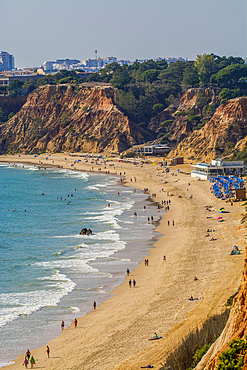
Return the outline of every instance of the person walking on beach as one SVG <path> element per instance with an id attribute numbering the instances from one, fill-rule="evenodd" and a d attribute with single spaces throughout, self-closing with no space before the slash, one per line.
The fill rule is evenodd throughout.
<path id="1" fill-rule="evenodd" d="M 50 350 L 48 344 L 46 349 L 47 355 L 49 359 Z"/>
<path id="2" fill-rule="evenodd" d="M 28 363 L 29 363 L 27 358 L 25 357 L 24 361 L 23 365 L 24 363 L 26 370 L 27 368 Z"/>
<path id="3" fill-rule="evenodd" d="M 74 324 L 75 330 L 77 327 L 77 319 L 75 317 Z"/>
<path id="4" fill-rule="evenodd" d="M 129 268 L 128 267 L 126 271 L 127 275 L 128 277 L 130 272 Z"/>
<path id="5" fill-rule="evenodd" d="M 168 221 L 168 227 L 170 224 L 169 219 Z"/>
<path id="6" fill-rule="evenodd" d="M 34 364 L 35 364 L 35 360 L 33 356 L 32 355 L 30 360 L 31 366 L 32 369 Z"/>
<path id="7" fill-rule="evenodd" d="M 129 283 L 129 287 L 131 287 L 132 283 L 130 278 Z"/>
<path id="8" fill-rule="evenodd" d="M 31 351 L 30 353 L 29 348 L 26 352 L 25 359 L 26 357 L 29 362 L 29 360 L 31 355 Z"/>
<path id="9" fill-rule="evenodd" d="M 135 279 L 133 279 L 133 285 L 135 288 L 136 283 Z"/>
<path id="10" fill-rule="evenodd" d="M 174 225 L 174 219 L 173 221 L 173 227 Z"/>
<path id="11" fill-rule="evenodd" d="M 94 300 L 93 307 L 95 311 L 96 308 L 96 302 Z"/>
<path id="12" fill-rule="evenodd" d="M 64 327 L 64 321 L 62 319 L 61 324 L 61 328 L 63 331 Z"/>
<path id="13" fill-rule="evenodd" d="M 164 254 L 163 260 L 166 261 L 166 256 Z"/>

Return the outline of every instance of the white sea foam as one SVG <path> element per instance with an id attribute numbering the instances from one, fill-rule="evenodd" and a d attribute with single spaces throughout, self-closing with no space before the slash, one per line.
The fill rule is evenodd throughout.
<path id="1" fill-rule="evenodd" d="M 90 186 L 87 187 L 87 189 L 92 190 L 98 190 L 100 189 L 95 186 L 90 185 Z"/>
<path id="2" fill-rule="evenodd" d="M 98 240 L 112 240 L 114 241 L 119 240 L 119 235 L 113 230 L 109 230 L 107 231 L 101 232 L 90 235 L 83 235 L 75 234 L 71 235 L 55 236 L 51 238 L 59 238 L 63 239 L 70 238 L 87 239 Z"/>
<path id="3" fill-rule="evenodd" d="M 28 315 L 36 311 L 37 311 L 43 307 L 56 306 L 63 297 L 73 290 L 76 284 L 64 274 L 60 274 L 57 270 L 53 275 L 49 277 L 41 278 L 41 280 L 46 280 L 47 282 L 46 289 L 44 289 L 27 292 L 18 293 L 0 294 L 0 302 L 1 306 L 3 306 L 0 310 L 0 327 L 6 325 L 7 323 L 16 319 L 22 315 Z"/>
<path id="4" fill-rule="evenodd" d="M 87 180 L 88 180 L 89 176 L 90 175 L 86 172 L 72 171 L 68 169 L 61 169 L 47 168 L 46 171 L 48 171 L 52 172 L 56 174 L 58 174 L 61 176 L 56 176 L 57 179 L 66 177 L 71 178 L 81 178 Z"/>
<path id="5" fill-rule="evenodd" d="M 129 201 L 122 203 L 118 202 L 114 201 L 116 202 L 111 202 L 113 203 L 111 207 L 104 208 L 101 212 L 100 214 L 92 213 L 87 213 L 87 216 L 84 218 L 93 222 L 102 222 L 112 224 L 114 229 L 120 229 L 121 227 L 119 224 L 119 220 L 114 216 L 119 216 L 126 210 L 130 209 L 133 205 L 134 202 L 130 201 Z"/>
<path id="6" fill-rule="evenodd" d="M 75 272 L 80 273 L 85 273 L 98 272 L 98 270 L 94 268 L 93 268 L 87 264 L 87 261 L 78 257 L 82 257 L 78 254 L 77 255 L 77 259 L 76 257 L 72 258 L 56 259 L 58 260 L 52 261 L 36 262 L 35 265 L 41 267 L 47 268 L 68 269 Z"/>
<path id="7" fill-rule="evenodd" d="M 97 243 L 90 245 L 85 249 L 77 254 L 77 256 L 81 256 L 80 257 L 88 260 L 89 261 L 95 260 L 101 258 L 107 258 L 112 255 L 116 251 L 124 249 L 126 244 L 124 241 L 118 241 L 107 243 L 102 243 L 104 244 Z"/>
<path id="8" fill-rule="evenodd" d="M 5 367 L 3 366 L 7 366 L 15 363 L 14 362 L 14 361 L 11 361 L 7 362 L 1 362 L 0 364 L 0 368 Z"/>
<path id="9" fill-rule="evenodd" d="M 77 307 L 71 307 L 69 306 L 68 308 L 71 312 L 78 313 L 80 312 L 80 309 Z"/>

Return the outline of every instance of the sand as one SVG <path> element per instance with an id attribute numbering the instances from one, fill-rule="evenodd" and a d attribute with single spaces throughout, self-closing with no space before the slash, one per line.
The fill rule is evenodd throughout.
<path id="1" fill-rule="evenodd" d="M 158 370 L 165 361 L 166 356 L 186 334 L 201 324 L 211 315 L 222 312 L 229 297 L 237 292 L 242 278 L 243 263 L 245 256 L 245 230 L 241 222 L 243 211 L 242 202 L 231 204 L 217 199 L 211 194 L 209 181 L 201 181 L 190 178 L 190 164 L 174 166 L 171 173 L 166 175 L 157 165 L 150 164 L 138 165 L 113 161 L 101 166 L 87 162 L 73 163 L 78 158 L 63 154 L 57 154 L 49 156 L 1 156 L 0 161 L 38 163 L 42 161 L 44 165 L 58 165 L 66 168 L 89 171 L 93 166 L 93 170 L 99 172 L 108 171 L 119 174 L 125 173 L 125 185 L 142 189 L 148 188 L 151 194 L 156 194 L 155 201 L 170 200 L 170 210 L 165 213 L 157 229 L 162 235 L 149 254 L 149 267 L 142 262 L 113 293 L 113 297 L 99 305 L 96 310 L 78 319 L 78 327 L 70 326 L 57 338 L 49 342 L 50 358 L 46 356 L 46 346 L 37 349 L 29 348 L 36 361 L 35 368 L 54 370 L 84 369 L 133 370 L 151 364 Z M 14 363 L 6 368 L 10 370 L 21 369 L 24 358 L 22 354 Z M 218 212 L 223 205 L 229 213 L 224 214 L 224 222 L 217 222 Z M 232 245 L 238 245 L 241 251 L 240 255 L 230 256 Z M 137 280 L 136 288 L 130 288 L 128 284 L 129 278 Z M 155 332 L 164 338 L 156 341 L 149 341 Z M 214 206 L 210 213 L 204 208 L 208 205 Z M 213 229 L 209 237 L 205 237 L 207 229 Z M 197 299 L 189 302 L 190 295 Z M 218 240 L 210 242 L 211 236 Z M 196 275 L 199 281 L 193 281 Z M 162 260 L 165 254 L 166 261 Z M 177 171 L 178 167 L 183 173 Z"/>

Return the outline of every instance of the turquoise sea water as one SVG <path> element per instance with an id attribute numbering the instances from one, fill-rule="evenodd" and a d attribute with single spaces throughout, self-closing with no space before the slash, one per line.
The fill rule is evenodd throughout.
<path id="1" fill-rule="evenodd" d="M 109 292 L 124 281 L 126 268 L 131 270 L 137 266 L 150 248 L 158 234 L 154 230 L 154 224 L 147 224 L 147 217 L 153 214 L 155 221 L 161 216 L 153 202 L 146 202 L 147 196 L 138 191 L 120 185 L 116 177 L 51 168 L 41 169 L 31 165 L 22 165 L 0 164 L 0 350 L 0 367 L 13 359 L 19 354 L 45 344 L 51 339 L 59 336 L 61 319 L 65 321 L 65 327 L 69 326 L 75 317 L 79 317 L 91 311 L 94 299 L 98 304 L 110 297 Z M 92 236 L 80 236 L 79 231 L 84 227 L 89 228 L 94 232 Z M 145 203 L 147 212 L 142 209 Z M 134 212 L 138 215 L 135 219 Z"/>

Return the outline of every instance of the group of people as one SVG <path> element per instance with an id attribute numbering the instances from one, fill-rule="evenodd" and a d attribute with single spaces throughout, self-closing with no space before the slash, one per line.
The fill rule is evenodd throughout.
<path id="1" fill-rule="evenodd" d="M 129 287 L 131 287 L 133 283 L 133 287 L 137 286 L 136 285 L 136 281 L 134 278 L 132 282 L 130 278 L 129 283 Z"/>
<path id="2" fill-rule="evenodd" d="M 32 369 L 35 363 L 35 360 L 33 356 L 31 354 L 30 350 L 28 349 L 25 355 L 24 363 L 23 363 L 25 366 L 26 369 L 28 364 L 29 364 L 29 360 L 30 361 L 31 367 Z M 49 348 L 48 345 L 47 347 Z M 49 355 L 48 356 L 49 358 Z"/>

